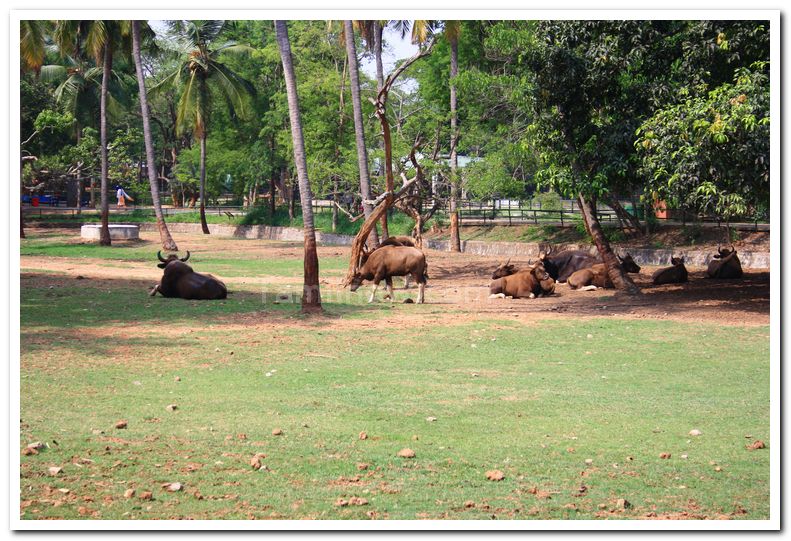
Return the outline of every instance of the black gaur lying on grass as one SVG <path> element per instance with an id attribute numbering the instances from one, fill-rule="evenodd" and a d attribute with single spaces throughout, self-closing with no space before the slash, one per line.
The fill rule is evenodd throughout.
<path id="1" fill-rule="evenodd" d="M 149 293 L 150 296 L 155 296 L 157 292 L 168 298 L 179 298 L 191 300 L 208 300 L 225 299 L 227 295 L 227 289 L 224 283 L 209 274 L 196 273 L 186 262 L 191 255 L 188 250 L 186 257 L 179 259 L 174 253 L 163 259 L 160 251 L 156 254 L 160 262 L 157 266 L 164 269 L 162 278 Z"/>

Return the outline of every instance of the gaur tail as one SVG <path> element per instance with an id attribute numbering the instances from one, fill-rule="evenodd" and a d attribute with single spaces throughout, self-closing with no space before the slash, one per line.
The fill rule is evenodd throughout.
<path id="1" fill-rule="evenodd" d="M 424 284 L 426 283 L 429 277 L 427 271 L 428 267 L 427 262 L 424 266 L 422 280 Z"/>

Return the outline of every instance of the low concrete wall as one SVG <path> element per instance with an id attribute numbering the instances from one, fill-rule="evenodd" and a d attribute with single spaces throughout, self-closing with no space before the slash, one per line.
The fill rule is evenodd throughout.
<path id="1" fill-rule="evenodd" d="M 210 232 L 215 235 L 243 238 L 296 242 L 303 243 L 303 230 L 299 228 L 257 225 L 251 226 L 233 226 L 209 224 Z M 693 267 L 706 267 L 713 258 L 713 252 L 706 250 L 674 249 L 629 248 L 628 251 L 639 265 L 670 266 L 670 255 L 682 255 L 687 265 Z M 540 243 L 462 241 L 462 250 L 473 255 L 535 258 L 542 249 L 546 249 L 547 245 Z M 770 252 L 738 251 L 739 258 L 744 268 L 770 268 Z M 316 232 L 317 241 L 320 245 L 339 246 L 351 246 L 353 236 Z M 169 223 L 168 227 L 172 233 L 201 233 L 201 224 L 188 223 Z M 426 239 L 423 244 L 427 248 L 440 251 L 448 251 L 449 241 Z M 595 247 L 579 244 L 552 245 L 555 251 L 570 249 L 588 250 L 593 254 L 597 253 Z M 140 227 L 141 231 L 157 231 L 155 223 L 141 223 Z M 618 249 L 618 245 L 613 245 L 613 249 Z"/>

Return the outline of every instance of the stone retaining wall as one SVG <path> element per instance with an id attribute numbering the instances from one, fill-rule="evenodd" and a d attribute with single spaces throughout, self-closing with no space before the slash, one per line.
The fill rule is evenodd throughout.
<path id="1" fill-rule="evenodd" d="M 243 238 L 298 242 L 303 243 L 303 230 L 299 228 L 260 225 L 244 226 L 232 226 L 216 224 L 209 224 L 210 233 L 219 236 L 227 236 Z M 639 265 L 663 266 L 670 265 L 670 255 L 682 255 L 687 265 L 693 267 L 706 267 L 712 259 L 713 253 L 707 250 L 681 249 L 630 248 L 628 251 Z M 533 243 L 506 242 L 462 241 L 462 250 L 466 253 L 488 256 L 517 257 L 536 257 L 545 244 Z M 739 251 L 738 255 L 743 267 L 753 269 L 758 268 L 767 270 L 770 266 L 770 252 Z M 351 246 L 353 236 L 316 232 L 317 242 L 322 245 L 341 246 Z M 201 225 L 194 223 L 169 223 L 168 227 L 172 233 L 201 233 Z M 442 251 L 448 251 L 449 241 L 427 239 L 423 242 L 426 248 Z M 588 245 L 574 244 L 554 245 L 554 250 L 559 251 L 567 249 L 588 249 L 595 255 L 596 249 Z M 156 223 L 141 223 L 140 231 L 157 231 Z M 618 249 L 617 245 L 613 245 L 613 249 Z"/>

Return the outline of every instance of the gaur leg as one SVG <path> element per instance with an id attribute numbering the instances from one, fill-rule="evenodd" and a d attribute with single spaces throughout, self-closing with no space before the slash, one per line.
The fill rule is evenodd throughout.
<path id="1" fill-rule="evenodd" d="M 408 289 L 409 288 L 410 276 L 412 275 L 407 274 L 404 278 L 404 289 Z"/>
<path id="2" fill-rule="evenodd" d="M 392 303 L 394 299 L 392 277 L 388 277 L 387 279 L 386 277 L 386 294 L 385 298 L 388 298 Z"/>
<path id="3" fill-rule="evenodd" d="M 379 283 L 378 281 L 374 281 L 372 288 L 371 296 L 370 297 L 368 303 L 373 303 L 375 299 L 375 294 L 378 288 Z"/>
<path id="4" fill-rule="evenodd" d="M 425 283 L 419 283 L 418 286 L 418 294 L 417 303 L 420 304 L 424 303 L 424 295 Z"/>
<path id="5" fill-rule="evenodd" d="M 160 284 L 155 284 L 155 286 L 150 290 L 149 295 L 150 296 L 154 297 L 159 290 Z"/>

